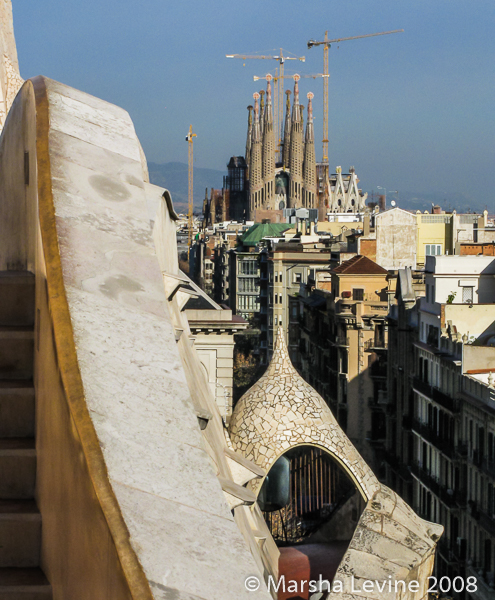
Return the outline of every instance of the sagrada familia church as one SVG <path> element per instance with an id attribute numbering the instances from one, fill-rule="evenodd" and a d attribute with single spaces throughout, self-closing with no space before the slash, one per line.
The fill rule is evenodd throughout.
<path id="1" fill-rule="evenodd" d="M 254 124 L 252 120 L 250 106 L 246 151 L 246 164 L 248 164 L 249 196 L 249 213 L 255 219 L 257 212 L 280 210 L 286 208 L 317 208 L 316 179 L 316 167 L 312 105 L 313 93 L 308 93 L 308 114 L 305 135 L 303 129 L 303 107 L 299 102 L 298 76 L 295 75 L 294 98 L 291 115 L 289 94 L 287 97 L 287 103 L 281 164 L 277 166 L 275 160 L 278 149 L 275 145 L 271 91 L 271 77 L 267 76 L 266 106 L 261 106 L 261 117 L 259 103 L 260 93 L 254 93 Z"/>
<path id="2" fill-rule="evenodd" d="M 294 87 L 292 107 L 290 101 L 291 91 L 287 90 L 286 108 L 282 143 L 278 148 L 278 133 L 274 129 L 271 82 L 273 76 L 267 75 L 267 90 L 254 93 L 254 106 L 248 105 L 248 124 L 245 156 L 232 157 L 227 165 L 228 173 L 221 190 L 211 189 L 209 198 L 207 189 L 203 206 L 204 224 L 209 225 L 228 220 L 243 220 L 280 222 L 284 220 L 284 209 L 303 208 L 318 210 L 318 220 L 327 220 L 327 214 L 364 213 L 367 196 L 359 187 L 359 180 L 352 166 L 346 175 L 340 166 L 336 167 L 334 175 L 330 173 L 328 163 L 317 163 L 315 152 L 315 134 L 313 118 L 313 92 L 308 93 L 306 128 L 304 128 L 304 106 L 300 104 L 299 87 L 299 75 L 294 75 Z"/>
<path id="3" fill-rule="evenodd" d="M 268 372 L 240 399 L 229 420 L 218 408 L 187 313 L 201 313 L 202 293 L 179 268 L 175 238 L 177 217 L 169 191 L 149 183 L 147 163 L 129 114 L 119 107 L 40 75 L 23 82 L 18 71 L 10 0 L 0 2 L 0 120 L 0 573 L 0 597 L 11 600 L 263 600 L 292 598 L 342 600 L 425 600 L 442 527 L 419 517 L 398 495 L 380 483 L 338 424 L 324 400 L 293 368 L 281 333 Z M 288 147 L 283 150 L 291 170 L 288 186 L 277 186 L 273 162 L 264 163 L 262 147 L 273 147 L 269 94 L 261 133 L 259 106 L 255 106 L 249 165 L 260 173 L 249 196 L 255 210 L 281 203 L 315 206 L 315 182 L 304 164 L 315 165 L 310 101 L 304 146 L 296 81 Z M 233 326 L 231 314 L 208 304 L 208 317 Z M 300 581 L 317 580 L 310 592 Z M 321 576 L 333 587 L 322 587 Z"/>

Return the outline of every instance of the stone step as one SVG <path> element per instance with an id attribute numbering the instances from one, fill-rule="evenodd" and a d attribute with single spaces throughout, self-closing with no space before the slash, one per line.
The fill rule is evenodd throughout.
<path id="1" fill-rule="evenodd" d="M 34 332 L 33 327 L 12 327 L 2 326 L 0 329 L 0 380 L 11 379 L 32 379 L 33 373 L 34 339 Z"/>
<path id="2" fill-rule="evenodd" d="M 36 456 L 35 443 L 33 438 L 4 438 L 0 440 L 0 499 L 32 499 L 34 494 L 36 475 Z"/>
<path id="3" fill-rule="evenodd" d="M 51 587 L 43 572 L 40 568 L 0 568 L 0 600 L 52 600 L 52 595 Z"/>
<path id="4" fill-rule="evenodd" d="M 31 380 L 0 380 L 0 438 L 15 437 L 34 437 L 35 411 L 35 399 L 33 383 Z"/>
<path id="5" fill-rule="evenodd" d="M 35 278 L 34 274 L 24 271 L 0 271 L 0 326 L 33 326 L 34 322 L 35 290 Z"/>
<path id="6" fill-rule="evenodd" d="M 0 500 L 0 567 L 39 567 L 41 537 L 41 516 L 34 500 Z"/>

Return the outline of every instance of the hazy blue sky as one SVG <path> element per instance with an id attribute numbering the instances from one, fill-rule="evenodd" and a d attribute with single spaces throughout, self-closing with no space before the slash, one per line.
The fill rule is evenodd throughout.
<path id="1" fill-rule="evenodd" d="M 330 165 L 355 166 L 364 189 L 369 190 L 379 185 L 405 191 L 462 193 L 474 200 L 482 200 L 494 210 L 493 175 L 495 168 L 495 12 L 493 0 L 355 0 L 351 2 L 286 0 L 282 2 L 264 1 L 184 0 L 86 0 L 80 3 L 66 0 L 12 0 L 21 74 L 25 78 L 42 74 L 100 97 L 128 109 L 150 162 L 187 161 L 187 145 L 184 138 L 191 122 L 198 136 L 195 142 L 195 165 L 223 170 L 230 155 L 244 154 L 248 105 L 261 85 L 253 83 L 253 75 L 262 75 L 278 66 L 275 61 L 226 59 L 225 53 L 276 53 L 278 48 L 306 57 L 306 64 L 297 63 L 299 73 L 319 73 L 323 67 L 322 48 L 307 49 L 308 38 L 322 39 L 327 28 L 331 38 L 404 28 L 404 33 L 343 43 L 330 49 L 330 134 L 329 155 Z M 308 90 L 314 92 L 318 160 L 321 156 L 322 79 L 301 81 L 302 103 Z M 288 61 L 287 72 L 295 68 Z"/>

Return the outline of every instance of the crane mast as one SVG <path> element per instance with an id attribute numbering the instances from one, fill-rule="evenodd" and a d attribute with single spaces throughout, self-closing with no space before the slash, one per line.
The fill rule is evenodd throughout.
<path id="1" fill-rule="evenodd" d="M 189 131 L 186 140 L 188 143 L 188 260 L 189 258 L 193 235 L 193 138 L 197 136 L 192 129 L 192 125 L 190 125 Z"/>
<path id="2" fill-rule="evenodd" d="M 308 48 L 323 45 L 323 50 L 324 66 L 323 70 L 324 74 L 323 81 L 323 158 L 323 163 L 328 163 L 328 145 L 329 141 L 328 122 L 328 113 L 329 109 L 328 90 L 329 66 L 329 49 L 332 43 L 337 43 L 343 41 L 359 39 L 384 35 L 402 32 L 405 31 L 402 29 L 400 30 L 396 30 L 363 35 L 329 40 L 328 37 L 328 31 L 325 32 L 325 37 L 323 41 L 309 40 L 307 44 Z"/>

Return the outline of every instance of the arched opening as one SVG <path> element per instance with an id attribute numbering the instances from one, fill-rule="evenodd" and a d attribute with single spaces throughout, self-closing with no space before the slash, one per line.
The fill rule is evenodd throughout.
<path id="1" fill-rule="evenodd" d="M 291 449 L 277 459 L 269 471 L 259 492 L 258 502 L 271 533 L 281 552 L 279 565 L 280 575 L 285 575 L 285 579 L 298 581 L 323 579 L 331 582 L 351 540 L 366 502 L 353 481 L 343 468 L 329 452 L 319 447 L 308 445 L 301 445 Z M 299 588 L 296 592 L 278 590 L 278 600 L 311 598 L 311 590 Z"/>

